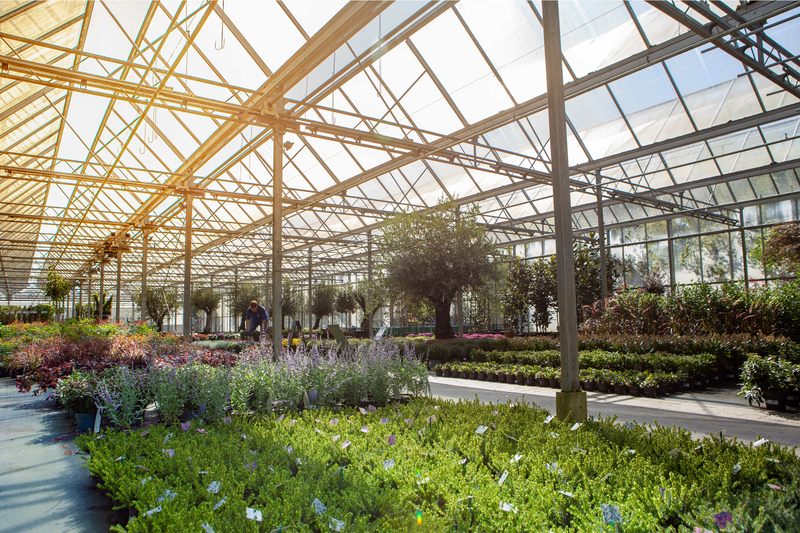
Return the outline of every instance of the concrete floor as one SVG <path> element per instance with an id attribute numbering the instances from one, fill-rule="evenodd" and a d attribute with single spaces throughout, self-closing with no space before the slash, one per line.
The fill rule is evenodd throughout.
<path id="1" fill-rule="evenodd" d="M 53 402 L 28 394 L 18 394 L 13 378 L 0 378 L 0 533 L 94 533 L 109 530 L 113 517 L 110 500 L 96 487 L 80 456 L 65 453 L 78 450 L 73 443 L 75 426 L 62 412 L 52 409 Z"/>
<path id="2" fill-rule="evenodd" d="M 749 406 L 744 398 L 736 395 L 739 389 L 734 384 L 718 388 L 710 388 L 702 392 L 684 393 L 657 399 L 591 392 L 587 392 L 588 415 L 597 416 L 616 416 L 620 422 L 654 423 L 667 426 L 676 425 L 689 430 L 696 439 L 725 430 L 725 437 L 735 437 L 744 442 L 752 442 L 762 438 L 788 446 L 800 446 L 800 411 L 776 412 Z M 555 389 L 495 383 L 455 378 L 438 377 L 431 375 L 430 380 L 433 396 L 446 399 L 465 399 L 474 400 L 476 396 L 483 402 L 527 401 L 555 413 Z"/>
<path id="3" fill-rule="evenodd" d="M 30 394 L 18 394 L 13 380 L 3 377 L 0 381 L 0 533 L 90 533 L 108 531 L 114 519 L 110 501 L 94 484 L 83 464 L 82 457 L 66 453 L 77 450 L 73 443 L 75 426 L 62 412 L 52 409 L 52 403 Z M 664 425 L 677 425 L 687 429 L 697 438 L 725 430 L 728 437 L 737 436 L 741 441 L 751 442 L 763 437 L 788 446 L 800 446 L 800 412 L 774 413 L 761 408 L 749 407 L 733 386 L 696 393 L 689 393 L 665 398 L 653 399 L 588 392 L 589 414 L 597 416 L 617 416 L 620 422 L 657 423 Z M 436 377 L 431 375 L 430 379 L 433 396 L 449 399 L 479 399 L 484 402 L 526 401 L 554 412 L 555 406 L 555 389 Z"/>

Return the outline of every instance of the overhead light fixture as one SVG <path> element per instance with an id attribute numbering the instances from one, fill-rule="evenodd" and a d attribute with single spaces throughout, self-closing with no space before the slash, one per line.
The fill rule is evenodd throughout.
<path id="1" fill-rule="evenodd" d="M 286 151 L 290 150 L 293 146 L 295 144 L 291 141 L 286 141 L 285 143 L 284 141 L 283 147 Z"/>

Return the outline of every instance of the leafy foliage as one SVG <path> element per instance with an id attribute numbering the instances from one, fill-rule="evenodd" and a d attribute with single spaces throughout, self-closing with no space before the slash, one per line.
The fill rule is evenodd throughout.
<path id="1" fill-rule="evenodd" d="M 775 226 L 770 233 L 769 237 L 764 246 L 764 257 L 769 263 L 773 263 L 791 272 L 797 271 L 800 267 L 800 223 L 786 223 Z"/>
<path id="2" fill-rule="evenodd" d="M 134 507 L 138 514 L 125 526 L 114 526 L 115 531 L 196 531 L 204 522 L 217 531 L 273 531 L 280 528 L 307 533 L 331 530 L 332 519 L 344 522 L 343 531 L 488 531 L 506 533 L 525 531 L 586 531 L 639 533 L 689 531 L 697 527 L 717 531 L 712 515 L 729 510 L 733 519 L 726 531 L 793 531 L 800 518 L 796 503 L 800 497 L 800 464 L 792 450 L 770 443 L 757 447 L 709 436 L 694 442 L 688 432 L 674 427 L 622 425 L 612 419 L 590 420 L 574 429 L 571 422 L 547 419 L 548 411 L 527 405 L 419 400 L 370 412 L 309 410 L 290 416 L 237 417 L 212 424 L 193 421 L 186 431 L 161 425 L 133 433 L 106 431 L 102 439 L 84 435 L 75 441 L 87 455 L 88 468 L 120 507 Z M 605 523 L 601 505 L 618 505 L 622 523 Z M 262 512 L 263 524 L 246 519 L 246 507 Z M 325 512 L 315 513 L 314 500 L 325 505 Z"/>
<path id="3" fill-rule="evenodd" d="M 169 315 L 181 304 L 177 290 L 170 288 L 158 288 L 148 287 L 146 293 L 146 313 L 156 324 L 158 332 L 163 331 L 163 327 L 164 319 Z M 133 296 L 134 303 L 139 311 L 141 311 L 141 292 L 136 291 Z"/>
<path id="4" fill-rule="evenodd" d="M 328 285 L 324 283 L 320 283 L 314 287 L 310 306 L 311 312 L 315 317 L 315 322 L 312 329 L 318 329 L 322 317 L 327 316 L 333 313 L 337 294 L 337 288 L 332 285 Z"/>
<path id="5" fill-rule="evenodd" d="M 46 281 L 42 288 L 43 293 L 51 300 L 56 303 L 61 303 L 68 295 L 71 288 L 70 282 L 68 281 L 55 271 L 55 267 L 51 267 L 48 272 Z"/>
<path id="6" fill-rule="evenodd" d="M 263 294 L 263 287 L 250 283 L 240 283 L 236 282 L 229 290 L 229 311 L 234 317 L 235 322 L 239 323 L 239 329 L 244 329 L 244 318 L 247 309 L 251 301 L 262 301 Z"/>
<path id="7" fill-rule="evenodd" d="M 478 212 L 477 207 L 459 213 L 454 202 L 445 202 L 426 213 L 404 213 L 387 221 L 382 225 L 383 233 L 379 240 L 380 248 L 385 258 L 385 268 L 387 285 L 399 294 L 412 299 L 427 299 L 436 310 L 436 338 L 454 338 L 450 318 L 451 302 L 458 292 L 482 287 L 495 269 L 492 259 L 496 248 L 477 221 Z"/>
<path id="8" fill-rule="evenodd" d="M 201 310 L 206 313 L 206 324 L 203 331 L 207 333 L 211 332 L 212 326 L 212 318 L 213 312 L 217 309 L 222 298 L 222 295 L 216 292 L 210 287 L 193 291 L 191 298 L 191 305 L 195 308 Z"/>

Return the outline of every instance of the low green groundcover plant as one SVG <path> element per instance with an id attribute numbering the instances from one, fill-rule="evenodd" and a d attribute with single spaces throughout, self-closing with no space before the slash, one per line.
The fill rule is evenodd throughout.
<path id="1" fill-rule="evenodd" d="M 455 403 L 437 400 L 419 400 L 378 409 L 310 410 L 279 416 L 235 417 L 210 424 L 159 425 L 131 432 L 110 432 L 79 437 L 76 442 L 87 455 L 88 467 L 121 508 L 133 507 L 136 516 L 115 531 L 291 531 L 308 532 L 341 531 L 587 532 L 719 531 L 722 523 L 728 532 L 793 531 L 800 522 L 800 465 L 793 451 L 763 440 L 751 445 L 715 437 L 693 442 L 688 431 L 660 426 L 618 425 L 614 419 L 591 420 L 580 424 L 557 421 L 544 410 L 522 404 L 486 405 L 476 402 Z"/>

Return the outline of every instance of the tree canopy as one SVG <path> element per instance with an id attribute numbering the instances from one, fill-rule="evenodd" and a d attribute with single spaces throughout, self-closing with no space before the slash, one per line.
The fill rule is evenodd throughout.
<path id="1" fill-rule="evenodd" d="M 313 292 L 310 307 L 312 313 L 315 317 L 315 321 L 312 329 L 318 329 L 322 317 L 332 314 L 334 310 L 334 306 L 338 291 L 336 287 L 332 285 L 327 285 L 322 283 L 315 286 Z"/>
<path id="2" fill-rule="evenodd" d="M 43 286 L 42 290 L 47 297 L 52 301 L 56 303 L 61 303 L 68 295 L 71 288 L 70 282 L 68 281 L 55 271 L 54 267 L 50 267 L 45 284 Z"/>
<path id="3" fill-rule="evenodd" d="M 222 297 L 222 295 L 216 292 L 212 288 L 208 287 L 192 291 L 191 300 L 191 305 L 195 308 L 200 310 L 206 313 L 206 324 L 204 328 L 204 333 L 210 333 L 212 328 L 212 319 L 213 313 L 218 307 Z"/>
<path id="4" fill-rule="evenodd" d="M 491 275 L 495 267 L 492 258 L 495 252 L 495 246 L 477 221 L 478 209 L 474 207 L 459 213 L 456 205 L 453 201 L 442 203 L 426 213 L 403 213 L 387 221 L 382 225 L 383 233 L 379 240 L 380 250 L 384 257 L 387 288 L 413 299 L 427 299 L 436 310 L 435 338 L 454 338 L 454 333 L 450 321 L 450 309 L 452 301 L 458 292 L 481 287 Z"/>
<path id="5" fill-rule="evenodd" d="M 156 323 L 158 331 L 162 331 L 164 320 L 169 314 L 181 304 L 177 290 L 173 289 L 169 289 L 148 287 L 146 291 L 146 314 Z M 141 311 L 141 292 L 138 291 L 133 294 L 133 298 L 136 305 L 137 309 Z"/>
<path id="6" fill-rule="evenodd" d="M 244 317 L 250 302 L 254 300 L 262 303 L 263 292 L 262 287 L 252 283 L 235 283 L 229 290 L 229 309 L 236 322 L 239 322 L 239 329 L 244 328 Z"/>
<path id="7" fill-rule="evenodd" d="M 764 246 L 764 257 L 767 261 L 783 268 L 788 271 L 800 270 L 800 223 L 786 223 L 775 226 L 770 233 L 769 237 Z"/>

